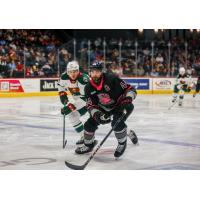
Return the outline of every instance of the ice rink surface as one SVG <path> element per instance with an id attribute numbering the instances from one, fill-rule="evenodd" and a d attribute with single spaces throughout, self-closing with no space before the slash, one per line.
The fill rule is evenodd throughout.
<path id="1" fill-rule="evenodd" d="M 183 107 L 176 105 L 170 110 L 167 109 L 171 104 L 171 95 L 139 95 L 134 103 L 135 109 L 127 122 L 128 127 L 132 129 L 137 133 L 139 140 L 139 146 L 134 146 L 128 139 L 128 145 L 124 155 L 116 161 L 113 155 L 117 142 L 113 133 L 111 135 L 86 168 L 88 170 L 154 170 L 163 169 L 188 170 L 186 169 L 196 170 L 200 170 L 200 97 L 198 94 L 195 99 L 190 95 L 185 96 Z M 68 170 L 64 163 L 65 160 L 75 164 L 82 164 L 86 161 L 90 154 L 84 155 L 76 155 L 74 151 L 76 147 L 75 144 L 79 137 L 70 126 L 66 120 L 66 137 L 68 141 L 65 149 L 62 149 L 62 133 L 63 119 L 60 113 L 61 104 L 58 97 L 33 97 L 31 98 L 4 98 L 0 99 L 0 170 L 13 170 L 18 169 L 29 170 L 33 169 L 50 170 Z M 96 133 L 96 139 L 100 142 L 110 129 L 110 125 L 104 125 L 99 128 Z M 81 118 L 83 122 L 88 118 L 88 114 Z"/>

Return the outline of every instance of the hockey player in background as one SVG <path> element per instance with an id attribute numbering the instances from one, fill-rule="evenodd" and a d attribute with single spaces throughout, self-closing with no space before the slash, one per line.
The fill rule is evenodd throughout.
<path id="1" fill-rule="evenodd" d="M 58 83 L 58 87 L 61 103 L 65 106 L 61 109 L 61 113 L 66 115 L 66 118 L 71 124 L 74 128 L 76 132 L 80 134 L 80 139 L 75 144 L 79 145 L 83 144 L 83 124 L 80 120 L 80 116 L 84 115 L 87 111 L 86 106 L 84 91 L 85 86 L 88 82 L 90 77 L 86 74 L 80 72 L 79 70 L 79 66 L 78 62 L 74 61 L 72 61 L 68 63 L 66 72 L 62 74 L 60 79 Z"/>
<path id="2" fill-rule="evenodd" d="M 136 97 L 137 93 L 135 89 L 130 85 L 124 82 L 123 80 L 112 74 L 104 73 L 102 72 L 103 68 L 102 63 L 94 62 L 90 67 L 90 79 L 89 83 L 85 86 L 86 105 L 90 115 L 89 119 L 85 122 L 84 127 L 84 145 L 78 148 L 74 151 L 78 154 L 83 154 L 92 151 L 97 142 L 96 143 L 95 136 L 95 132 L 100 124 L 106 124 L 111 122 L 112 128 L 116 122 L 122 115 L 124 111 L 126 111 L 126 115 L 122 121 L 118 125 L 114 130 L 115 136 L 117 138 L 118 144 L 114 154 L 115 157 L 120 157 L 124 152 L 126 148 L 127 142 L 127 126 L 125 122 L 128 117 L 132 112 L 134 108 L 133 101 Z M 131 131 L 129 137 L 131 138 L 132 142 L 136 144 L 138 141 L 137 137 L 133 131 Z M 112 120 L 110 119 L 112 115 Z"/>
<path id="3" fill-rule="evenodd" d="M 197 83 L 195 85 L 195 93 L 194 91 L 193 97 L 195 97 L 198 92 L 199 94 L 200 88 L 200 65 L 196 65 L 195 67 L 194 65 L 194 68 L 198 77 L 197 79 Z"/>
<path id="4" fill-rule="evenodd" d="M 199 94 L 200 88 L 200 76 L 199 74 L 197 81 L 197 83 L 195 85 L 195 91 L 193 95 L 194 98 L 198 92 Z"/>
<path id="5" fill-rule="evenodd" d="M 176 82 L 174 86 L 174 91 L 173 98 L 172 102 L 174 103 L 177 99 L 179 93 L 179 106 L 182 106 L 183 101 L 185 92 L 190 92 L 192 87 L 191 80 L 191 76 L 187 74 L 184 67 L 182 67 L 179 69 L 179 73 L 177 77 L 176 78 Z"/>

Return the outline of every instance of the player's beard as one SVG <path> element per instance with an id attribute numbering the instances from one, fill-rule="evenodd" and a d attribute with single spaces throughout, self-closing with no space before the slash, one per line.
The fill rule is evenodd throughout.
<path id="1" fill-rule="evenodd" d="M 100 82 L 102 78 L 102 74 L 100 77 L 93 77 L 92 80 L 98 85 Z"/>

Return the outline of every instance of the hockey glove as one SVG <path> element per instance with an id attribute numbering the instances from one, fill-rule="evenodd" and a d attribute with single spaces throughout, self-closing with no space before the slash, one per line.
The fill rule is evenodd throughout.
<path id="1" fill-rule="evenodd" d="M 61 110 L 61 114 L 64 115 L 65 114 L 66 115 L 74 111 L 75 109 L 76 111 L 76 107 L 71 103 L 68 103 L 68 105 L 63 107 Z"/>
<path id="2" fill-rule="evenodd" d="M 133 99 L 130 97 L 126 97 L 120 102 L 119 109 L 121 112 L 125 112 L 126 113 L 125 118 L 126 120 L 128 117 L 132 112 L 134 108 L 134 106 L 132 102 Z"/>
<path id="3" fill-rule="evenodd" d="M 61 91 L 60 93 L 59 91 L 60 100 L 63 105 L 66 105 L 68 103 L 68 99 L 67 94 L 65 91 Z"/>
<path id="4" fill-rule="evenodd" d="M 192 87 L 188 86 L 186 90 L 186 92 L 190 92 Z"/>
<path id="5" fill-rule="evenodd" d="M 110 116 L 108 116 L 100 111 L 95 112 L 97 113 L 94 113 L 93 119 L 94 118 L 96 122 L 97 120 L 97 123 L 102 124 L 106 124 L 111 122 Z"/>

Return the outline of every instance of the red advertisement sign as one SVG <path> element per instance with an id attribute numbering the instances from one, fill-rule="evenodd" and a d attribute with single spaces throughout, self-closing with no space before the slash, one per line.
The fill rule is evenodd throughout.
<path id="1" fill-rule="evenodd" d="M 24 91 L 21 84 L 19 80 L 0 80 L 0 92 L 24 92 Z"/>

